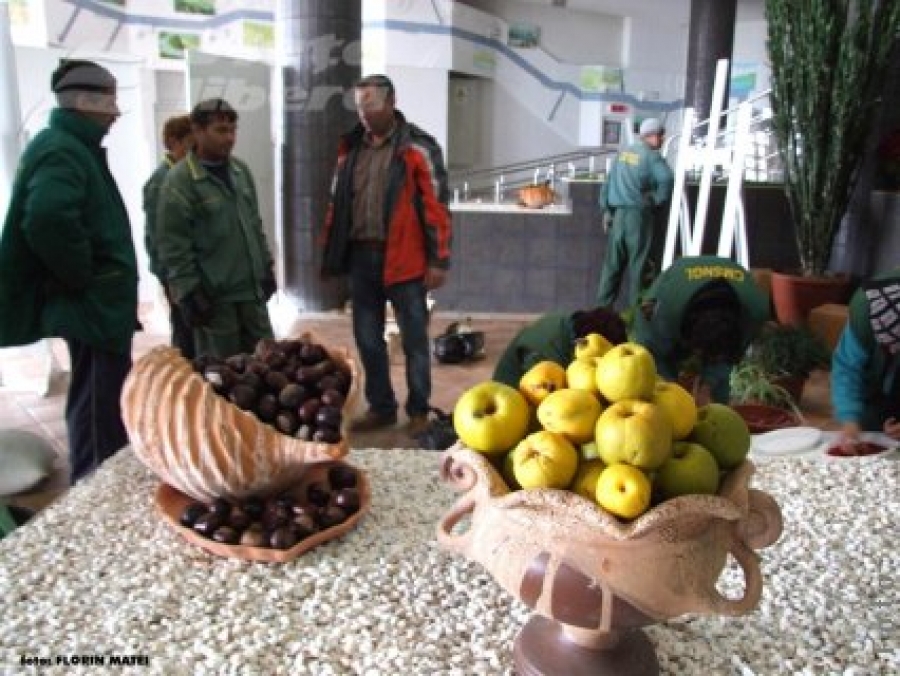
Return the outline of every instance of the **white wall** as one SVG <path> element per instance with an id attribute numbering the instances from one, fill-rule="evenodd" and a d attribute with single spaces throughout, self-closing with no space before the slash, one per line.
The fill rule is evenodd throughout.
<path id="1" fill-rule="evenodd" d="M 446 155 L 448 138 L 448 80 L 449 72 L 441 69 L 419 68 L 408 66 L 391 66 L 388 72 L 395 86 L 396 94 L 396 106 L 406 118 L 434 136 Z"/>
<path id="2" fill-rule="evenodd" d="M 526 23 L 540 27 L 540 46 L 559 60 L 567 63 L 586 65 L 620 65 L 622 50 L 622 18 L 611 14 L 557 8 L 549 4 L 543 5 L 524 3 L 517 0 L 466 0 L 466 4 L 498 17 L 509 23 Z"/>

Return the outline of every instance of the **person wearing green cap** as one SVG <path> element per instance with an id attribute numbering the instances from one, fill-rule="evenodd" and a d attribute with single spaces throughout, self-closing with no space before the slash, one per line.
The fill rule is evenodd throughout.
<path id="1" fill-rule="evenodd" d="M 132 336 L 138 327 L 138 269 L 129 216 L 100 144 L 119 115 L 116 80 L 107 69 L 91 61 L 64 59 L 50 77 L 58 106 L 51 111 L 48 126 L 32 139 L 20 160 L 0 241 L 0 347 L 29 344 L 45 337 L 62 337 L 68 346 L 72 376 L 65 407 L 72 483 L 82 479 L 128 442 L 119 403 L 123 383 L 131 367 Z"/>
<path id="2" fill-rule="evenodd" d="M 637 304 L 642 287 L 642 282 L 653 240 L 655 210 L 670 200 L 674 184 L 674 174 L 660 153 L 665 131 L 662 124 L 656 117 L 643 120 L 639 130 L 640 139 L 618 153 L 604 184 L 599 199 L 606 224 L 611 215 L 612 223 L 608 230 L 608 239 L 597 292 L 597 305 L 610 306 L 615 305 L 623 278 L 627 270 L 627 305 Z"/>
<path id="3" fill-rule="evenodd" d="M 713 402 L 728 404 L 730 399 L 730 376 L 733 365 L 739 362 L 770 316 L 768 300 L 749 271 L 730 259 L 714 256 L 697 256 L 679 258 L 658 277 L 648 291 L 639 311 L 635 313 L 634 341 L 646 347 L 653 354 L 659 375 L 670 381 L 677 380 L 683 365 L 691 360 L 698 364 L 701 381 L 708 389 Z"/>

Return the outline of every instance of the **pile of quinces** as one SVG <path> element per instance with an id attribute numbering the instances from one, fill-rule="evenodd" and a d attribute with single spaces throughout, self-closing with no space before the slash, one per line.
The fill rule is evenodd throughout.
<path id="1" fill-rule="evenodd" d="M 678 384 L 659 379 L 652 354 L 643 346 L 628 342 L 614 347 L 600 334 L 591 334 L 576 342 L 574 359 L 566 368 L 550 360 L 537 363 L 522 376 L 518 389 L 493 381 L 479 383 L 462 394 L 454 407 L 454 427 L 462 443 L 490 458 L 512 489 L 554 488 L 571 490 L 591 500 L 615 516 L 628 520 L 638 517 L 655 504 L 685 494 L 716 494 L 722 477 L 745 460 L 751 445 L 750 431 L 742 417 L 728 406 L 713 403 L 698 407 L 690 393 Z"/>

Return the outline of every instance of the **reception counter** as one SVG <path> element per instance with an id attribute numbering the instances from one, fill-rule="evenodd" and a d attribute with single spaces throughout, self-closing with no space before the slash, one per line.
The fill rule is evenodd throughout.
<path id="1" fill-rule="evenodd" d="M 185 542 L 153 512 L 152 497 L 158 481 L 127 448 L 40 515 L 0 543 L 0 674 L 284 674 L 487 675 L 510 674 L 512 642 L 530 611 L 503 591 L 481 567 L 441 551 L 435 541 L 435 525 L 456 497 L 438 478 L 439 453 L 404 450 L 353 450 L 347 460 L 368 471 L 374 489 L 371 509 L 352 532 L 285 564 L 262 564 L 217 558 Z M 770 493 L 781 505 L 785 526 L 780 542 L 761 552 L 764 590 L 759 610 L 741 617 L 689 616 L 647 628 L 665 675 L 900 674 L 900 544 L 900 464 L 895 455 L 884 459 L 782 459 L 759 463 L 752 484 Z M 738 568 L 728 566 L 719 583 L 724 592 L 740 592 Z"/>

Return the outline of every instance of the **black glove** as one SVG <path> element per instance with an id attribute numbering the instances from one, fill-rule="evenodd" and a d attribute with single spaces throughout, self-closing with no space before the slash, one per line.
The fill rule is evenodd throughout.
<path id="1" fill-rule="evenodd" d="M 264 300 L 267 301 L 271 298 L 278 288 L 274 273 L 271 268 L 261 282 L 261 288 Z"/>
<path id="2" fill-rule="evenodd" d="M 190 327 L 194 328 L 206 325 L 211 320 L 214 313 L 213 304 L 202 288 L 198 286 L 186 295 L 179 304 L 184 318 L 186 322 Z"/>

